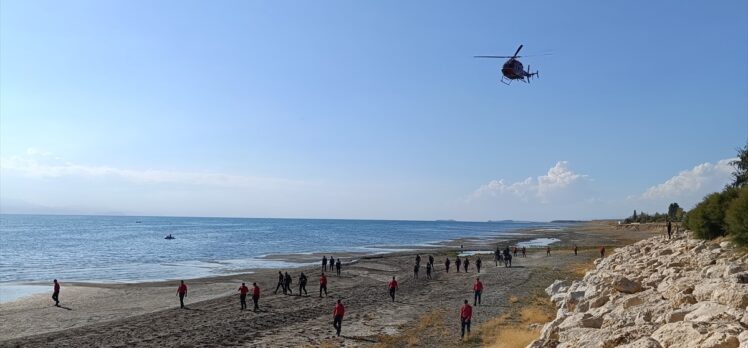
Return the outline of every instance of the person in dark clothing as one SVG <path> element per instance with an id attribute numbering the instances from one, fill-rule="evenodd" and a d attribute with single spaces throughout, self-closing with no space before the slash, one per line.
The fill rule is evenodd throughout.
<path id="1" fill-rule="evenodd" d="M 327 295 L 327 279 L 324 274 L 325 273 L 322 273 L 319 280 L 320 286 L 320 294 L 319 296 L 321 299 L 322 295 L 323 290 L 325 294 L 326 297 Z"/>
<path id="2" fill-rule="evenodd" d="M 278 289 L 282 289 L 284 294 L 285 294 L 285 285 L 284 287 L 285 282 L 285 278 L 282 272 L 280 271 L 278 271 L 278 281 L 274 294 L 277 294 L 278 290 Z"/>
<path id="3" fill-rule="evenodd" d="M 391 281 L 389 282 L 388 283 L 389 294 L 393 303 L 395 300 L 395 295 L 396 291 L 398 288 L 398 284 L 395 278 L 395 276 L 393 276 Z"/>
<path id="4" fill-rule="evenodd" d="M 578 248 L 576 244 L 574 244 L 573 251 L 574 251 L 574 255 L 577 256 L 578 254 Z"/>
<path id="5" fill-rule="evenodd" d="M 417 254 L 415 260 L 416 264 L 420 264 L 421 258 L 419 254 Z"/>
<path id="6" fill-rule="evenodd" d="M 336 267 L 337 276 L 340 276 L 341 274 L 341 270 L 342 264 L 340 258 L 338 258 L 335 265 Z"/>
<path id="7" fill-rule="evenodd" d="M 418 279 L 418 275 L 420 266 L 420 264 L 416 263 L 414 266 L 414 279 Z"/>
<path id="8" fill-rule="evenodd" d="M 333 257 L 334 256 L 330 256 L 329 261 L 329 271 L 333 271 L 335 263 L 335 261 Z"/>
<path id="9" fill-rule="evenodd" d="M 260 293 L 260 289 L 257 284 L 257 282 L 253 283 L 252 294 L 252 301 L 253 299 L 254 306 L 253 310 L 255 311 L 259 310 L 258 301 L 259 303 Z"/>
<path id="10" fill-rule="evenodd" d="M 546 249 L 546 255 L 549 256 L 551 255 L 551 250 L 550 246 L 547 246 Z"/>
<path id="11" fill-rule="evenodd" d="M 429 264 L 431 264 L 432 268 L 433 270 L 434 268 L 434 257 L 431 255 L 429 255 Z"/>
<path id="12" fill-rule="evenodd" d="M 187 287 L 183 280 L 181 280 L 179 286 L 177 290 L 177 295 L 179 296 L 180 302 L 180 308 L 185 308 L 184 302 L 184 298 L 186 295 L 187 291 Z"/>
<path id="13" fill-rule="evenodd" d="M 431 263 L 427 263 L 426 266 L 427 279 L 432 279 L 431 275 L 432 271 L 432 268 Z"/>
<path id="14" fill-rule="evenodd" d="M 455 262 L 456 266 L 456 270 L 458 274 L 460 271 L 461 264 L 461 260 L 460 260 L 459 256 L 457 256 Z"/>
<path id="15" fill-rule="evenodd" d="M 466 274 L 468 271 L 469 263 L 469 259 L 467 257 L 464 260 L 463 264 L 464 266 L 464 270 Z"/>
<path id="16" fill-rule="evenodd" d="M 57 280 L 58 279 L 54 279 L 53 282 L 53 291 L 52 298 L 55 302 L 55 306 L 58 306 L 59 308 L 59 301 L 60 285 Z"/>
<path id="17" fill-rule="evenodd" d="M 512 255 L 509 253 L 508 253 L 504 256 L 504 260 L 505 266 L 506 268 L 511 267 L 512 263 Z"/>
<path id="18" fill-rule="evenodd" d="M 299 277 L 299 295 L 300 297 L 303 290 L 305 296 L 306 295 L 307 295 L 306 285 L 307 283 L 307 278 L 306 276 L 302 271 Z"/>
<path id="19" fill-rule="evenodd" d="M 445 270 L 447 274 L 449 271 L 449 269 L 451 262 L 449 258 L 446 258 L 445 263 Z"/>
<path id="20" fill-rule="evenodd" d="M 500 259 L 501 254 L 499 249 L 497 245 L 496 251 L 495 249 L 494 254 L 495 265 L 498 266 L 498 261 L 499 263 Z"/>
<path id="21" fill-rule="evenodd" d="M 671 239 L 672 235 L 672 226 L 671 221 L 668 221 L 667 224 L 667 229 L 668 239 Z"/>
<path id="22" fill-rule="evenodd" d="M 291 295 L 292 293 L 291 285 L 292 281 L 292 277 L 286 271 L 284 278 L 284 294 L 286 294 Z"/>
<path id="23" fill-rule="evenodd" d="M 601 246 L 600 251 L 600 257 L 603 258 L 604 258 L 605 254 L 605 246 Z"/>
<path id="24" fill-rule="evenodd" d="M 526 257 L 526 247 L 523 246 L 522 249 L 522 256 L 523 258 Z"/>
<path id="25" fill-rule="evenodd" d="M 482 261 L 480 257 L 478 257 L 476 261 L 477 274 L 478 273 L 480 273 L 481 265 L 482 265 Z"/>
<path id="26" fill-rule="evenodd" d="M 518 252 L 518 249 L 515 245 L 513 248 L 513 256 L 516 257 Z"/>
<path id="27" fill-rule="evenodd" d="M 322 271 L 326 271 L 327 264 L 328 260 L 327 260 L 326 256 L 323 255 L 322 262 Z"/>
<path id="28" fill-rule="evenodd" d="M 249 293 L 249 289 L 250 288 L 246 287 L 245 283 L 242 283 L 238 291 L 240 294 L 240 302 L 241 310 L 245 310 L 247 306 L 246 303 L 246 298 L 248 291 Z"/>

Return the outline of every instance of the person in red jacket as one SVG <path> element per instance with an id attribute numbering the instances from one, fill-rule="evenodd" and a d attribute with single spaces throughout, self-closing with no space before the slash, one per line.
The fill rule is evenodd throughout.
<path id="1" fill-rule="evenodd" d="M 323 272 L 319 278 L 320 288 L 320 299 L 322 296 L 323 289 L 326 297 L 327 295 L 327 279 Z"/>
<path id="2" fill-rule="evenodd" d="M 184 298 L 186 295 L 187 291 L 187 287 L 183 280 L 181 280 L 180 284 L 177 290 L 177 295 L 179 296 L 180 302 L 180 308 L 185 308 L 184 302 Z"/>
<path id="3" fill-rule="evenodd" d="M 55 302 L 55 306 L 58 306 L 59 308 L 59 299 L 60 285 L 57 280 L 58 279 L 54 279 L 53 282 L 53 291 L 52 298 Z"/>
<path id="4" fill-rule="evenodd" d="M 481 303 L 481 296 L 483 288 L 483 285 L 479 278 L 476 278 L 476 280 L 473 286 L 474 294 L 474 306 Z"/>
<path id="5" fill-rule="evenodd" d="M 333 313 L 333 326 L 336 330 L 337 337 L 341 335 L 340 334 L 342 326 L 342 321 L 345 311 L 343 304 L 342 304 L 340 299 L 338 299 L 336 305 L 334 306 Z"/>
<path id="6" fill-rule="evenodd" d="M 260 289 L 256 283 L 257 282 L 253 283 L 252 294 L 252 298 L 254 305 L 253 311 L 255 311 L 259 310 L 258 302 L 260 297 Z"/>
<path id="7" fill-rule="evenodd" d="M 240 300 L 241 310 L 245 310 L 247 306 L 246 303 L 246 297 L 249 290 L 243 282 L 238 290 L 240 294 Z"/>
<path id="8" fill-rule="evenodd" d="M 464 299 L 464 305 L 460 308 L 461 330 L 461 338 L 463 338 L 465 334 L 466 328 L 469 335 L 470 331 L 470 326 L 472 315 L 472 307 L 468 303 L 468 299 Z"/>
<path id="9" fill-rule="evenodd" d="M 395 293 L 398 288 L 398 284 L 395 278 L 395 276 L 393 276 L 391 281 L 389 282 L 388 283 L 389 293 L 391 298 L 393 303 L 395 300 Z"/>

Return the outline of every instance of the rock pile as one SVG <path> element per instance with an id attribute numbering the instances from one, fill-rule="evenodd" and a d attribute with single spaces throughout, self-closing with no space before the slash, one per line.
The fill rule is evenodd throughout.
<path id="1" fill-rule="evenodd" d="M 729 242 L 716 243 L 683 237 L 667 241 L 660 237 L 653 237 L 619 249 L 608 258 L 595 260 L 596 268 L 588 272 L 581 281 L 566 282 L 556 281 L 545 290 L 558 308 L 557 317 L 543 327 L 540 338 L 527 346 L 532 348 L 559 347 L 604 347 L 657 348 L 661 347 L 748 348 L 748 274 L 746 264 L 748 256 L 735 251 Z"/>

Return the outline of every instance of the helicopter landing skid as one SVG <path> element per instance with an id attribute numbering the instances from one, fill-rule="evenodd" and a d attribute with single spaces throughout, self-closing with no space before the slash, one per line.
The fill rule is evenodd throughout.
<path id="1" fill-rule="evenodd" d="M 500 82 L 508 86 L 511 85 L 512 80 L 510 79 L 504 78 L 506 77 L 502 76 Z"/>

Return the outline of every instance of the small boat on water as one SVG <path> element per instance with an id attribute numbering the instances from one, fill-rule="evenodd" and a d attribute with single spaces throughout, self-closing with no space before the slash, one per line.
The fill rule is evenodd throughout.
<path id="1" fill-rule="evenodd" d="M 176 238 L 174 237 L 170 234 L 168 235 L 163 239 L 172 240 Z"/>

